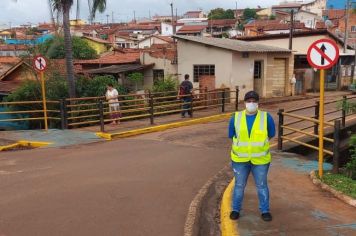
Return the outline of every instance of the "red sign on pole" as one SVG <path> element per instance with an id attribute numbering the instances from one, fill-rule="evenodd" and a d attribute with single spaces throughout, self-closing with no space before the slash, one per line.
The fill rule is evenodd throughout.
<path id="1" fill-rule="evenodd" d="M 37 71 L 42 72 L 46 69 L 47 65 L 47 63 L 46 59 L 42 56 L 36 56 L 34 59 L 34 67 Z"/>
<path id="2" fill-rule="evenodd" d="M 339 56 L 339 49 L 337 45 L 333 40 L 327 39 L 322 39 L 315 41 L 309 48 L 307 54 L 307 58 L 310 65 L 315 68 L 320 69 L 328 69 L 332 67 L 337 63 Z"/>

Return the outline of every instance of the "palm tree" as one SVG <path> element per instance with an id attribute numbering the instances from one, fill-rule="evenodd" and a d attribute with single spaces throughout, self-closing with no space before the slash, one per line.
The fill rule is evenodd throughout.
<path id="1" fill-rule="evenodd" d="M 73 59 L 72 44 L 70 30 L 70 10 L 73 4 L 73 0 L 51 0 L 52 6 L 55 11 L 62 13 L 63 17 L 63 27 L 65 47 L 65 55 L 67 72 L 67 76 L 69 92 L 69 96 L 74 99 L 75 95 L 75 87 L 74 72 Z M 103 12 L 106 7 L 106 0 L 93 0 L 91 10 L 91 17 L 95 17 L 96 11 Z"/>

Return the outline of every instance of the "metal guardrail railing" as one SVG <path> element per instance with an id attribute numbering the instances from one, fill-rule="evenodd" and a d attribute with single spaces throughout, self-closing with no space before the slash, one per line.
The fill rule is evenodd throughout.
<path id="1" fill-rule="evenodd" d="M 177 91 L 173 91 L 153 93 L 119 95 L 118 102 L 120 109 L 120 117 L 114 118 L 110 117 L 111 113 L 109 107 L 109 103 L 106 101 L 104 96 L 98 97 L 73 98 L 63 99 L 56 101 L 47 101 L 47 114 L 50 127 L 64 129 L 81 127 L 85 126 L 100 125 L 100 130 L 105 132 L 105 124 L 116 120 L 121 121 L 149 118 L 150 124 L 154 124 L 154 121 L 157 116 L 167 115 L 189 110 L 192 115 L 196 111 L 204 109 L 221 108 L 220 112 L 225 112 L 227 105 L 235 101 L 235 111 L 238 107 L 239 90 L 237 86 L 235 91 L 232 91 L 227 88 L 210 91 L 206 89 L 190 94 L 181 96 L 177 96 Z M 17 102 L 0 102 L 0 106 L 4 107 L 6 111 L 0 111 L 0 122 L 18 122 L 25 121 L 32 122 L 33 126 L 37 128 L 42 128 L 44 123 L 44 113 L 42 101 L 21 101 Z M 14 116 L 18 115 L 20 117 L 1 118 L 1 114 L 10 116 Z M 189 102 L 183 102 L 183 97 L 190 97 Z M 187 109 L 182 106 L 187 105 Z"/>
<path id="2" fill-rule="evenodd" d="M 306 106 L 288 110 L 280 109 L 278 113 L 279 118 L 278 129 L 278 150 L 283 150 L 283 142 L 288 141 L 293 142 L 311 149 L 319 151 L 319 147 L 298 139 L 301 137 L 307 136 L 319 139 L 319 127 L 320 123 L 319 118 L 319 112 L 320 104 L 318 100 L 314 105 Z M 333 172 L 338 174 L 339 168 L 340 144 L 340 129 L 346 127 L 346 117 L 356 115 L 354 114 L 348 114 L 345 108 L 345 104 L 356 98 L 356 96 L 343 96 L 342 100 L 334 100 L 323 103 L 325 105 L 332 105 L 335 109 L 324 113 L 325 118 L 324 125 L 333 131 L 333 138 L 323 137 L 323 140 L 332 143 L 332 150 L 323 149 L 323 153 L 331 155 L 333 158 Z M 304 112 L 311 112 L 310 109 L 314 110 L 314 116 L 310 117 L 304 115 L 296 114 L 295 113 L 303 111 Z M 293 119 L 286 124 L 286 118 Z M 312 123 L 312 125 L 308 125 L 304 127 L 304 123 Z M 303 127 L 293 127 L 293 125 L 299 125 Z M 303 134 L 303 136 L 294 136 L 297 134 Z M 285 134 L 285 130 L 291 131 Z"/>

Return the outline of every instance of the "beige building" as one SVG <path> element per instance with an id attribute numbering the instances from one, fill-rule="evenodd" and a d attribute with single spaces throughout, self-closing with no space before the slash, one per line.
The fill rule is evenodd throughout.
<path id="1" fill-rule="evenodd" d="M 294 61 L 295 62 L 294 69 L 294 73 L 296 74 L 297 84 L 296 83 L 297 95 L 309 91 L 317 91 L 319 87 L 319 76 L 318 71 L 314 70 L 310 66 L 307 60 L 307 52 L 310 45 L 314 42 L 320 39 L 330 39 L 336 42 L 339 48 L 340 56 L 339 62 L 333 68 L 326 70 L 326 89 L 342 89 L 347 87 L 351 83 L 352 74 L 354 69 L 352 64 L 354 63 L 354 50 L 350 47 L 347 48 L 346 52 L 343 52 L 343 41 L 335 36 L 335 35 L 326 30 L 312 30 L 314 31 L 302 32 L 295 32 L 293 36 L 292 47 L 295 56 Z M 287 49 L 289 48 L 289 34 L 281 34 L 277 35 L 266 35 L 251 37 L 241 37 L 238 39 L 242 40 L 268 46 L 276 47 L 276 46 Z"/>
<path id="2" fill-rule="evenodd" d="M 270 97 L 290 95 L 291 87 L 289 82 L 293 71 L 293 55 L 290 50 L 277 47 L 267 46 L 257 44 L 238 40 L 184 36 L 176 36 L 178 43 L 178 73 L 182 81 L 184 74 L 189 74 L 193 83 L 195 88 L 205 89 L 205 85 L 211 86 L 207 89 L 226 88 L 233 90 L 238 85 L 242 94 L 250 90 L 255 90 L 263 97 Z"/>
<path id="3" fill-rule="evenodd" d="M 140 61 L 142 65 L 152 65 L 144 71 L 144 88 L 151 88 L 155 81 L 166 78 L 172 76 L 176 79 L 177 75 L 176 51 L 174 48 L 166 48 L 153 48 L 146 50 L 142 51 L 140 55 Z"/>

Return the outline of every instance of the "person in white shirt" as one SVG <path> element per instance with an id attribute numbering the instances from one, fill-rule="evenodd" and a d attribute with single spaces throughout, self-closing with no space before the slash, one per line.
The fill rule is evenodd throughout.
<path id="1" fill-rule="evenodd" d="M 113 84 L 109 83 L 107 86 L 106 97 L 107 102 L 108 100 L 109 106 L 109 110 L 111 115 L 111 119 L 114 121 L 110 124 L 116 125 L 120 123 L 120 116 L 121 118 L 120 110 L 120 106 L 118 98 L 118 92 L 113 86 Z"/>

